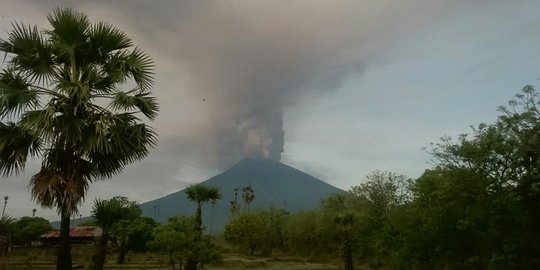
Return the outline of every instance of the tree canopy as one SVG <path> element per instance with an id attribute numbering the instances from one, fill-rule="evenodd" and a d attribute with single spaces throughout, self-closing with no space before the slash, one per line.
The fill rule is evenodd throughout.
<path id="1" fill-rule="evenodd" d="M 42 30 L 35 26 L 13 23 L 13 28 L 5 40 L 0 40 L 0 51 L 6 53 L 7 65 L 0 73 L 0 173 L 6 176 L 17 174 L 23 170 L 28 159 L 38 158 L 42 160 L 40 171 L 32 176 L 29 185 L 32 196 L 41 206 L 56 208 L 61 215 L 61 249 L 58 260 L 58 269 L 71 269 L 71 260 L 69 248 L 69 216 L 77 211 L 77 207 L 83 200 L 90 184 L 97 180 L 108 178 L 118 173 L 128 164 L 144 158 L 156 142 L 156 133 L 142 120 L 141 115 L 151 120 L 156 118 L 158 110 L 157 99 L 151 95 L 150 90 L 153 84 L 154 66 L 152 59 L 140 49 L 136 47 L 124 32 L 105 22 L 91 23 L 85 14 L 69 9 L 56 8 L 47 18 L 51 28 Z M 128 83 L 134 85 L 130 90 L 122 87 Z"/>

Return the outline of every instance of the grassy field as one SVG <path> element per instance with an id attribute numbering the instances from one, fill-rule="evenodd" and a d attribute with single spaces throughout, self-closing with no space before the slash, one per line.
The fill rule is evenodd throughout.
<path id="1" fill-rule="evenodd" d="M 215 269 L 228 270 L 252 269 L 283 270 L 336 270 L 341 268 L 335 265 L 313 262 L 295 257 L 262 257 L 253 258 L 235 254 L 224 254 L 222 262 L 218 264 L 205 266 L 204 269 L 211 270 Z M 55 250 L 45 248 L 33 247 L 31 248 L 14 248 L 9 256 L 0 256 L 0 270 L 39 269 L 47 270 L 50 269 L 55 269 Z M 114 256 L 108 257 L 109 261 L 105 264 L 105 269 L 132 270 L 144 270 L 173 269 L 167 262 L 167 258 L 159 255 L 147 253 L 149 254 L 129 254 L 126 258 L 126 263 L 122 265 L 117 265 L 114 261 Z M 89 261 L 90 255 L 88 251 L 90 247 L 73 247 L 73 265 L 75 269 L 87 269 Z"/>

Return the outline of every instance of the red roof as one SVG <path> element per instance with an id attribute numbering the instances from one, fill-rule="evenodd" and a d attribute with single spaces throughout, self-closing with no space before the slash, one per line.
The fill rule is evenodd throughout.
<path id="1" fill-rule="evenodd" d="M 84 226 L 80 227 L 75 227 L 70 229 L 70 237 L 73 238 L 79 238 L 96 237 L 100 237 L 102 234 L 102 229 L 99 227 L 87 226 Z M 60 236 L 60 232 L 56 230 L 44 234 L 39 237 L 42 238 L 59 238 Z"/>

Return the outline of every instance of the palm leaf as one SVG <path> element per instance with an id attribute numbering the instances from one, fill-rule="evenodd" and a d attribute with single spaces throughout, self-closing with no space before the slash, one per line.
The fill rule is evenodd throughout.
<path id="1" fill-rule="evenodd" d="M 38 136 L 49 142 L 55 135 L 55 127 L 58 126 L 56 122 L 56 117 L 58 114 L 55 99 L 47 104 L 48 105 L 41 110 L 37 110 L 29 111 L 25 112 L 19 122 L 21 126 L 26 129 L 31 130 Z"/>
<path id="2" fill-rule="evenodd" d="M 95 24 L 90 27 L 89 36 L 89 41 L 92 47 L 91 52 L 89 56 L 93 58 L 94 62 L 101 63 L 105 63 L 108 59 L 110 53 L 116 50 L 125 49 L 132 46 L 132 43 L 125 33 L 109 24 L 110 23 L 100 22 Z"/>
<path id="3" fill-rule="evenodd" d="M 131 53 L 126 62 L 127 69 L 140 89 L 145 90 L 149 89 L 153 86 L 154 72 L 153 74 L 154 63 L 152 59 L 146 54 L 138 48 L 134 48 L 136 49 Z"/>
<path id="4" fill-rule="evenodd" d="M 208 186 L 200 184 L 195 184 L 197 185 L 192 185 L 186 188 L 185 192 L 188 198 L 189 199 L 198 203 L 204 203 L 221 199 L 221 193 L 220 193 L 218 188 L 210 186 Z"/>
<path id="5" fill-rule="evenodd" d="M 57 148 L 51 148 L 44 152 L 45 159 L 43 161 L 41 170 L 31 178 L 28 186 L 31 190 L 32 198 L 45 207 L 56 208 L 59 213 L 63 210 L 68 211 L 68 213 L 75 213 L 79 204 L 83 201 L 89 185 L 92 181 L 93 170 L 95 169 L 94 165 L 81 157 L 74 155 L 72 150 L 65 150 Z"/>
<path id="6" fill-rule="evenodd" d="M 4 70 L 0 75 L 0 116 L 11 116 L 15 117 L 23 112 L 27 110 L 36 108 L 39 104 L 38 94 L 36 90 L 30 88 L 24 79 L 10 70 Z"/>
<path id="7" fill-rule="evenodd" d="M 24 167 L 29 156 L 34 157 L 38 155 L 41 151 L 42 143 L 39 137 L 34 135 L 30 131 L 18 126 L 14 123 L 9 123 L 5 124 L 0 122 L 0 171 L 5 177 L 13 173 L 18 174 Z"/>
<path id="8" fill-rule="evenodd" d="M 153 77 L 154 73 L 153 71 L 154 65 L 153 60 L 139 49 L 137 47 L 134 51 L 130 52 L 126 50 L 118 50 L 112 55 L 110 57 L 109 61 L 103 66 L 103 70 L 108 76 L 110 81 L 117 83 L 124 83 L 130 76 L 141 90 L 148 90 L 153 84 Z"/>
<path id="9" fill-rule="evenodd" d="M 95 172 L 97 177 L 109 177 L 118 173 L 128 164 L 141 159 L 147 156 L 150 148 L 156 146 L 156 133 L 150 128 L 143 123 L 137 123 L 138 119 L 131 114 L 126 113 L 117 115 L 102 115 L 99 121 L 88 127 L 88 132 L 93 133 L 89 136 L 85 136 L 82 146 L 87 154 L 88 160 L 95 164 L 96 168 Z"/>
<path id="10" fill-rule="evenodd" d="M 132 91 L 128 92 L 119 92 L 114 96 L 110 105 L 112 109 L 123 111 L 129 111 L 133 109 L 137 109 L 150 119 L 154 120 L 157 115 L 159 107 L 156 98 L 150 95 L 151 93 L 141 91 L 133 95 L 130 95 Z"/>
<path id="11" fill-rule="evenodd" d="M 88 37 L 88 31 L 90 26 L 90 22 L 85 14 L 77 12 L 68 8 L 55 8 L 53 13 L 47 16 L 47 18 L 54 30 L 47 32 L 51 37 L 55 45 L 64 44 L 56 48 L 67 49 L 67 53 L 72 52 L 79 44 L 84 44 Z"/>
<path id="12" fill-rule="evenodd" d="M 12 67 L 22 72 L 31 79 L 42 83 L 44 79 L 50 78 L 54 76 L 53 67 L 54 62 L 51 48 L 41 35 L 36 26 L 33 27 L 24 25 L 19 23 L 14 23 L 12 32 L 10 33 L 7 41 L 3 40 L 0 40 L 0 51 L 7 53 L 13 54 L 10 64 Z"/>

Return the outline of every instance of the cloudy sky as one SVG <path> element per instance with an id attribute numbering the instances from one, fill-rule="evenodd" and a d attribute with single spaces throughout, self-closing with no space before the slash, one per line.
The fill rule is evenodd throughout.
<path id="1" fill-rule="evenodd" d="M 430 157 L 422 148 L 444 136 L 469 132 L 469 126 L 496 120 L 496 107 L 504 104 L 526 84 L 537 85 L 540 77 L 540 16 L 540 2 L 536 0 L 413 0 L 299 1 L 229 0 L 225 1 L 127 0 L 122 1 L 0 0 L 0 38 L 6 37 L 14 20 L 47 28 L 46 15 L 56 7 L 70 7 L 87 14 L 92 21 L 107 21 L 125 31 L 156 62 L 156 82 L 153 92 L 159 99 L 161 109 L 158 119 L 152 123 L 159 135 L 159 145 L 146 160 L 129 166 L 122 174 L 91 186 L 86 203 L 81 206 L 81 214 L 88 215 L 93 199 L 122 195 L 141 202 L 157 198 L 213 176 L 247 156 L 266 156 L 298 168 L 342 189 L 359 184 L 367 173 L 377 169 L 394 171 L 415 178 L 429 166 Z M 0 196 L 9 196 L 6 212 L 12 216 L 30 215 L 33 208 L 38 208 L 38 215 L 57 220 L 55 211 L 42 209 L 31 201 L 26 186 L 40 161 L 33 161 L 23 175 L 0 180 Z"/>

